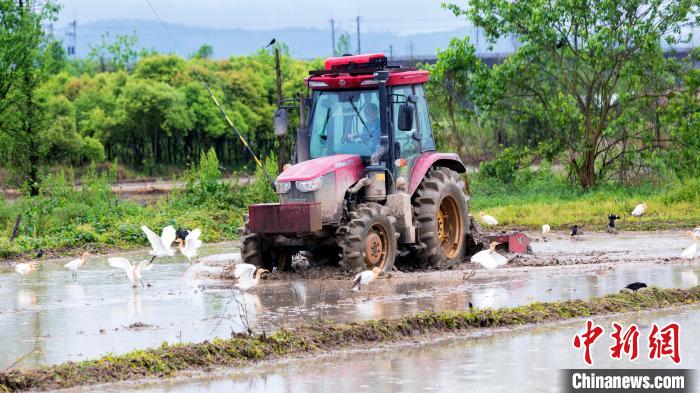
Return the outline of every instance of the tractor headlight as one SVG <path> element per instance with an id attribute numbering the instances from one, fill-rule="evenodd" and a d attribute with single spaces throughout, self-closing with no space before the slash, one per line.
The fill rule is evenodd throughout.
<path id="1" fill-rule="evenodd" d="M 291 187 L 291 183 L 289 182 L 282 182 L 279 181 L 275 182 L 276 193 L 281 194 L 287 193 L 290 189 Z"/>
<path id="2" fill-rule="evenodd" d="M 311 180 L 301 181 L 297 181 L 296 183 L 296 187 L 299 191 L 304 192 L 309 192 L 318 190 L 321 187 L 322 183 L 322 177 L 319 177 Z"/>

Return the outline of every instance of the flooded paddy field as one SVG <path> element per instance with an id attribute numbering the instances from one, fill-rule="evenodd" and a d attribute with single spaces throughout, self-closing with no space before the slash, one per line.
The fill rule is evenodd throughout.
<path id="1" fill-rule="evenodd" d="M 238 305 L 244 305 L 249 323 L 255 331 L 271 331 L 276 328 L 314 320 L 348 321 L 387 318 L 428 310 L 466 309 L 470 303 L 479 308 L 521 305 L 532 302 L 584 298 L 617 292 L 630 282 L 639 281 L 658 287 L 690 287 L 696 285 L 700 266 L 674 263 L 675 258 L 688 240 L 682 233 L 664 232 L 649 234 L 589 234 L 578 242 L 565 238 L 533 243 L 534 254 L 529 260 L 555 257 L 576 263 L 544 267 L 519 266 L 492 271 L 480 270 L 469 280 L 462 279 L 466 270 L 430 271 L 405 273 L 393 272 L 377 281 L 365 292 L 350 292 L 351 279 L 299 279 L 265 280 L 258 288 L 241 296 L 231 289 L 232 282 L 216 280 L 221 265 L 236 249 L 236 244 L 209 245 L 201 250 L 205 264 L 192 267 L 183 258 L 159 259 L 153 269 L 144 273 L 144 281 L 151 286 L 131 288 L 123 272 L 108 265 L 105 257 L 95 258 L 80 271 L 76 280 L 56 261 L 44 262 L 36 273 L 21 281 L 10 265 L 0 267 L 0 340 L 0 368 L 4 368 L 23 358 L 17 367 L 28 367 L 94 358 L 110 352 L 119 354 L 135 349 L 157 346 L 163 342 L 197 342 L 246 330 Z M 140 259 L 148 254 L 144 251 L 125 255 Z"/>
<path id="2" fill-rule="evenodd" d="M 154 393 L 185 393 L 205 391 L 260 392 L 316 392 L 321 391 L 352 392 L 462 392 L 471 390 L 481 392 L 561 392 L 559 369 L 586 368 L 581 351 L 570 350 L 573 336 L 583 329 L 583 320 L 560 323 L 509 329 L 498 329 L 442 339 L 402 345 L 339 352 L 314 358 L 301 358 L 278 362 L 273 362 L 235 371 L 220 370 L 212 374 L 189 376 L 187 380 L 179 379 L 131 384 L 104 385 L 99 388 L 106 392 L 135 391 Z M 700 338 L 695 331 L 700 322 L 700 305 L 638 314 L 626 314 L 595 319 L 596 323 L 609 328 L 613 321 L 626 326 L 637 324 L 641 331 L 647 332 L 653 322 L 662 325 L 675 321 L 682 326 L 680 341 L 682 368 L 697 369 L 700 365 Z M 645 355 L 632 362 L 610 358 L 607 342 L 602 341 L 591 348 L 595 368 L 670 368 L 676 366 L 668 359 L 650 361 Z M 89 391 L 82 388 L 71 391 Z"/>

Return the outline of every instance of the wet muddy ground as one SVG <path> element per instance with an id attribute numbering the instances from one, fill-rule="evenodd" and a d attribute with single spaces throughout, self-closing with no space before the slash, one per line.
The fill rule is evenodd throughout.
<path id="1" fill-rule="evenodd" d="M 632 281 L 641 281 L 660 287 L 688 287 L 696 285 L 700 269 L 698 264 L 681 266 L 676 257 L 689 241 L 682 233 L 665 232 L 621 235 L 587 234 L 579 241 L 566 237 L 533 243 L 534 255 L 518 259 L 515 266 L 494 271 L 479 270 L 470 280 L 463 280 L 465 265 L 449 271 L 394 272 L 379 280 L 366 292 L 351 292 L 349 279 L 300 279 L 266 280 L 257 288 L 242 296 L 231 289 L 231 282 L 214 279 L 221 270 L 220 265 L 236 251 L 235 244 L 211 245 L 202 250 L 206 264 L 190 267 L 182 257 L 159 260 L 153 270 L 144 273 L 144 280 L 150 287 L 132 289 L 123 272 L 108 266 L 105 257 L 95 259 L 73 279 L 60 263 L 46 263 L 33 275 L 22 281 L 9 265 L 0 267 L 0 346 L 0 368 L 5 368 L 26 354 L 19 366 L 33 366 L 94 358 L 107 352 L 122 353 L 135 349 L 156 346 L 163 342 L 196 342 L 244 331 L 247 324 L 256 331 L 273 329 L 319 318 L 336 321 L 346 321 L 385 318 L 427 310 L 464 309 L 471 303 L 478 308 L 520 305 L 536 301 L 584 298 L 616 292 Z M 533 267 L 543 260 L 566 261 L 549 267 Z M 146 251 L 127 255 L 142 258 Z"/>

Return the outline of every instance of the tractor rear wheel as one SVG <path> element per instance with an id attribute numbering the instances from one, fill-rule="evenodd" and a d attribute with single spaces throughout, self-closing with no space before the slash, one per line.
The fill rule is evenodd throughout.
<path id="1" fill-rule="evenodd" d="M 355 211 L 349 213 L 350 221 L 338 230 L 339 241 L 342 251 L 341 268 L 357 272 L 364 270 L 370 270 L 376 266 L 386 272 L 393 268 L 397 252 L 397 240 L 399 236 L 394 225 L 396 219 L 389 215 L 388 207 L 373 203 L 365 203 L 359 205 Z"/>
<path id="2" fill-rule="evenodd" d="M 465 184 L 458 176 L 456 172 L 446 168 L 434 168 L 428 172 L 414 194 L 413 198 L 414 214 L 415 220 L 420 224 L 419 243 L 424 260 L 429 266 L 438 267 L 459 262 L 465 257 L 470 229 L 468 205 L 468 198 L 465 193 Z"/>

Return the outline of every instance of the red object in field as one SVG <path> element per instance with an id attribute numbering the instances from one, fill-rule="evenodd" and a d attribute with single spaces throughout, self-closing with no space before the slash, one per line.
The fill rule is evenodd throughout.
<path id="1" fill-rule="evenodd" d="M 249 208 L 249 219 L 250 231 L 256 233 L 292 233 L 313 232 L 322 229 L 321 216 L 322 218 L 321 205 L 318 201 L 313 203 L 289 203 L 281 204 L 275 203 L 251 205 Z"/>
<path id="2" fill-rule="evenodd" d="M 508 246 L 508 251 L 512 253 L 526 254 L 528 251 L 529 245 L 531 241 L 524 233 L 520 232 L 503 232 L 505 233 L 493 234 L 488 234 L 489 243 L 494 241 L 505 245 L 506 243 Z"/>

